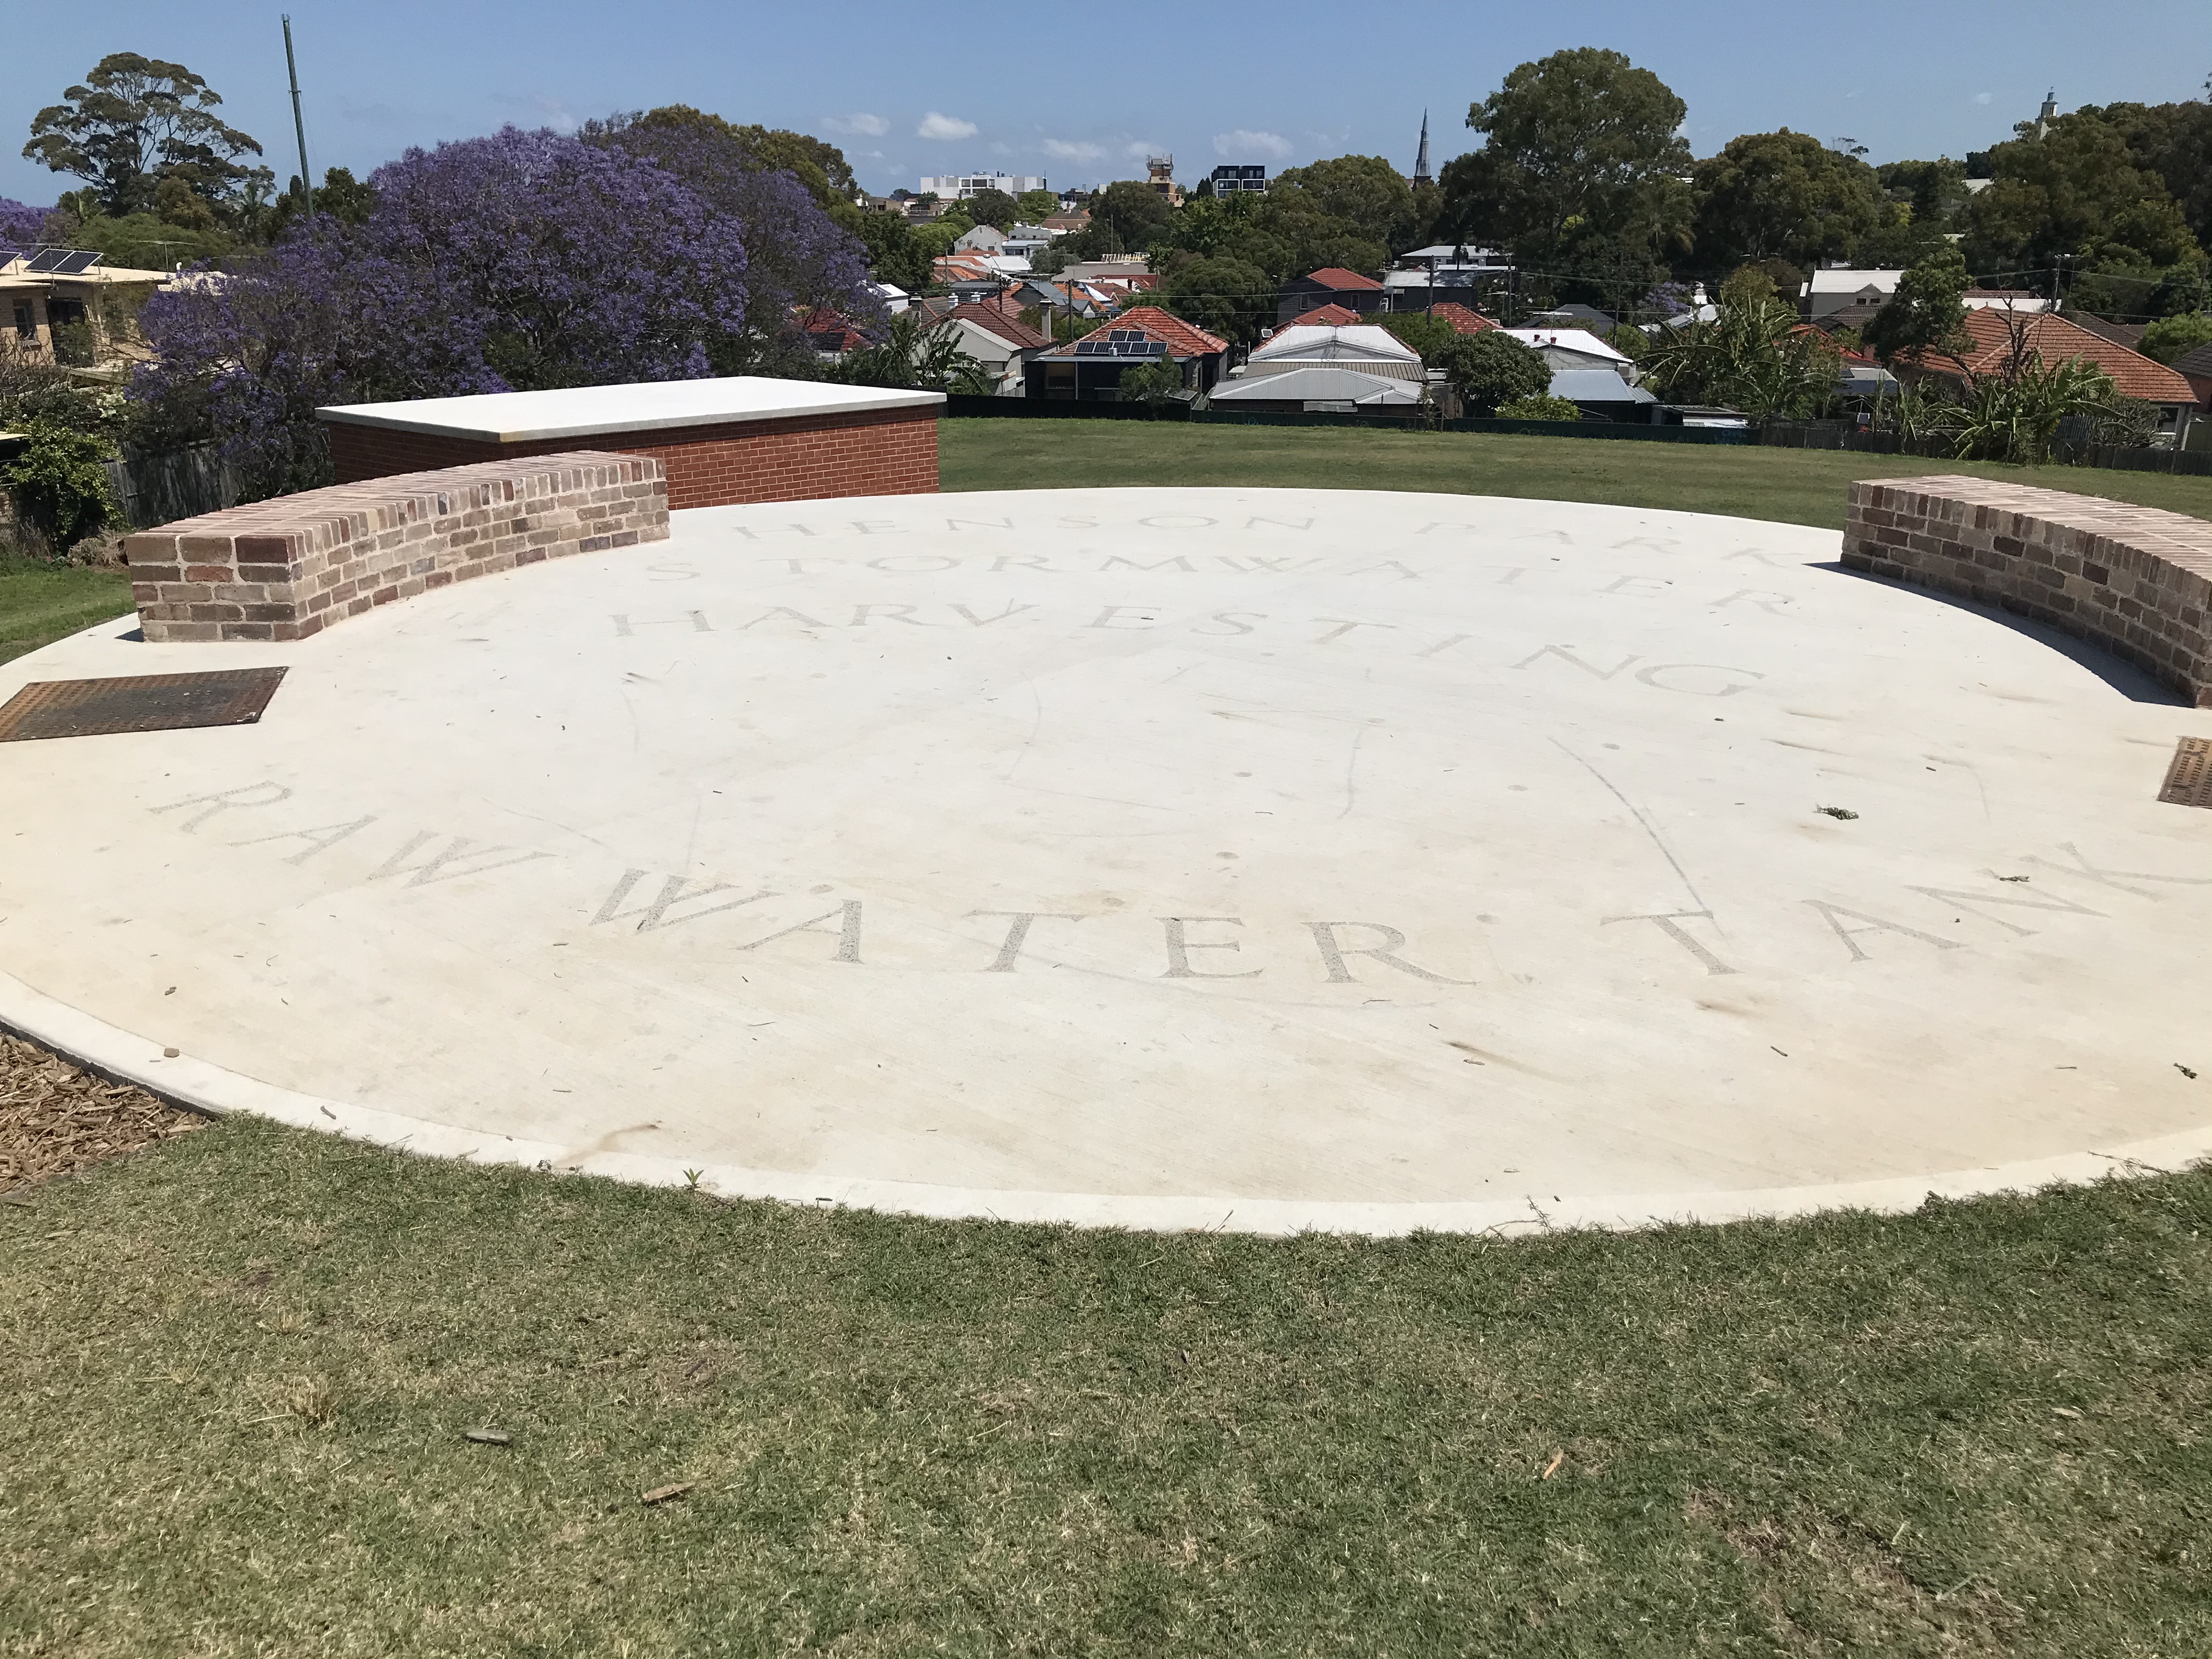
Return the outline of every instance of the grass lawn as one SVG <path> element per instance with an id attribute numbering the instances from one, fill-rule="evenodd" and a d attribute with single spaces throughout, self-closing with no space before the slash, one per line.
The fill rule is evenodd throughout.
<path id="1" fill-rule="evenodd" d="M 132 608 L 129 579 L 122 572 L 53 565 L 0 554 L 0 663 L 111 617 L 121 615 Z"/>
<path id="2" fill-rule="evenodd" d="M 238 1118 L 102 1158 L 159 1133 L 150 1105 L 0 1045 L 0 1656 L 912 1655 L 2112 1656 L 2185 1659 L 2212 1651 L 2212 1170 L 1869 1216 L 1645 1232 L 1382 1241 L 1103 1233 L 805 1210 L 422 1160 Z M 1126 482 L 1326 483 L 1608 499 L 1833 523 L 1844 477 L 1929 467 L 1861 457 L 1478 437 L 974 421 L 945 424 L 948 489 Z M 2212 510 L 2212 481 L 2073 471 L 2034 477 L 2188 509 Z M 30 609 L 21 570 L 0 580 L 8 638 Z"/>
<path id="3" fill-rule="evenodd" d="M 812 1212 L 418 1160 L 239 1119 L 0 1205 L 0 1653 L 45 1654 L 1648 1655 L 2198 1655 L 2212 1650 L 2207 1553 L 2212 1516 L 2212 1175 L 2191 1175 L 1871 1217 L 1506 1242 L 1121 1235 Z"/>
<path id="4" fill-rule="evenodd" d="M 1011 418 L 945 420 L 940 440 L 942 487 L 948 490 L 1145 484 L 1317 487 L 1482 494 L 1682 509 L 1842 528 L 1847 483 L 1859 478 L 1962 472 L 2112 498 L 2212 519 L 2212 478 L 2065 467 L 2031 468 L 1833 452 L 1448 433 L 1383 433 L 1352 429 Z"/>

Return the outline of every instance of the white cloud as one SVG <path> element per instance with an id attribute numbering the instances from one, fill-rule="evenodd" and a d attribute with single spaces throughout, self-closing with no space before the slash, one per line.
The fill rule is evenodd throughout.
<path id="1" fill-rule="evenodd" d="M 1989 92 L 1982 92 L 1976 94 L 1974 100 L 1975 103 L 1981 106 L 1988 106 L 1993 102 L 1993 94 Z"/>
<path id="2" fill-rule="evenodd" d="M 827 118 L 823 124 L 832 132 L 848 136 L 882 137 L 890 131 L 890 123 L 886 118 L 874 113 L 858 112 L 845 116 Z"/>
<path id="3" fill-rule="evenodd" d="M 1269 131 L 1239 129 L 1232 131 L 1215 135 L 1212 143 L 1217 154 L 1222 156 L 1259 155 L 1279 160 L 1287 157 L 1292 149 L 1290 143 L 1281 136 Z"/>
<path id="4" fill-rule="evenodd" d="M 1133 160 L 1145 161 L 1151 155 L 1163 153 L 1161 147 L 1146 141 L 1136 141 L 1127 143 L 1124 148 L 1124 153 Z"/>
<path id="5" fill-rule="evenodd" d="M 1054 159 L 1090 162 L 1102 159 L 1106 152 L 1102 145 L 1085 141 L 1067 141 L 1046 137 L 1042 142 L 1042 146 L 1047 155 Z"/>
<path id="6" fill-rule="evenodd" d="M 978 131 L 976 124 L 933 111 L 927 112 L 917 128 L 917 135 L 925 139 L 951 141 L 974 137 Z"/>

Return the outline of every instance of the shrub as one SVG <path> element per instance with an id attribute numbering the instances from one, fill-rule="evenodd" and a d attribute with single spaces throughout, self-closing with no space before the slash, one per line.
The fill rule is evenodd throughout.
<path id="1" fill-rule="evenodd" d="M 28 517 L 57 548 L 66 548 L 122 514 L 112 493 L 102 463 L 108 458 L 108 445 L 100 438 L 43 418 L 31 424 L 27 448 L 0 476 L 15 492 Z"/>
<path id="2" fill-rule="evenodd" d="M 1582 419 L 1582 410 L 1573 400 L 1546 394 L 1516 398 L 1498 406 L 1497 418 L 1528 421 L 1571 422 Z"/>

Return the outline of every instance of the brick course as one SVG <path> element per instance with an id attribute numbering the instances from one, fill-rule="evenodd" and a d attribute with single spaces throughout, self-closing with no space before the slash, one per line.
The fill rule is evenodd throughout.
<path id="1" fill-rule="evenodd" d="M 586 442 L 594 452 L 651 457 L 665 467 L 672 509 L 774 501 L 938 492 L 938 404 L 913 408 L 855 411 L 507 444 L 404 431 L 341 421 L 326 422 L 335 474 L 342 483 L 480 462 L 562 453 Z"/>
<path id="2" fill-rule="evenodd" d="M 1842 562 L 1849 568 L 1991 603 L 2102 645 L 2206 708 L 2212 708 L 2212 523 L 2168 512 L 2069 493 L 1962 477 L 1935 477 L 1858 482 L 1850 485 Z"/>
<path id="3" fill-rule="evenodd" d="M 125 538 L 125 549 L 145 636 L 149 641 L 285 641 L 302 639 L 370 608 L 473 577 L 570 554 L 666 538 L 670 508 L 663 469 L 649 458 L 585 450 L 383 477 L 301 493 L 185 520 Z"/>

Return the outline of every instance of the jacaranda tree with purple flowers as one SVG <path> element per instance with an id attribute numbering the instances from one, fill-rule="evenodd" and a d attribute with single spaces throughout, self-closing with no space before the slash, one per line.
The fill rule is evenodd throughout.
<path id="1" fill-rule="evenodd" d="M 210 430 L 257 494 L 276 494 L 328 481 L 328 468 L 313 409 L 327 404 L 707 376 L 748 332 L 750 258 L 742 222 L 652 161 L 620 147 L 510 127 L 494 136 L 410 151 L 371 176 L 376 207 L 359 226 L 322 216 L 293 228 L 280 244 L 228 273 L 202 273 L 149 302 L 141 325 L 160 359 L 138 371 L 131 391 L 156 425 Z"/>
<path id="2" fill-rule="evenodd" d="M 5 197 L 0 197 L 0 246 L 25 246 L 41 240 L 45 221 L 52 211 L 51 208 L 33 207 Z"/>
<path id="3" fill-rule="evenodd" d="M 745 328 L 711 350 L 716 373 L 814 376 L 819 373 L 818 358 L 797 323 L 817 308 L 833 309 L 872 335 L 884 317 L 870 283 L 866 244 L 835 222 L 811 189 L 792 172 L 775 166 L 745 139 L 745 130 L 692 111 L 672 109 L 586 124 L 579 137 L 647 161 L 672 174 L 740 227 L 748 250 L 750 301 Z"/>

